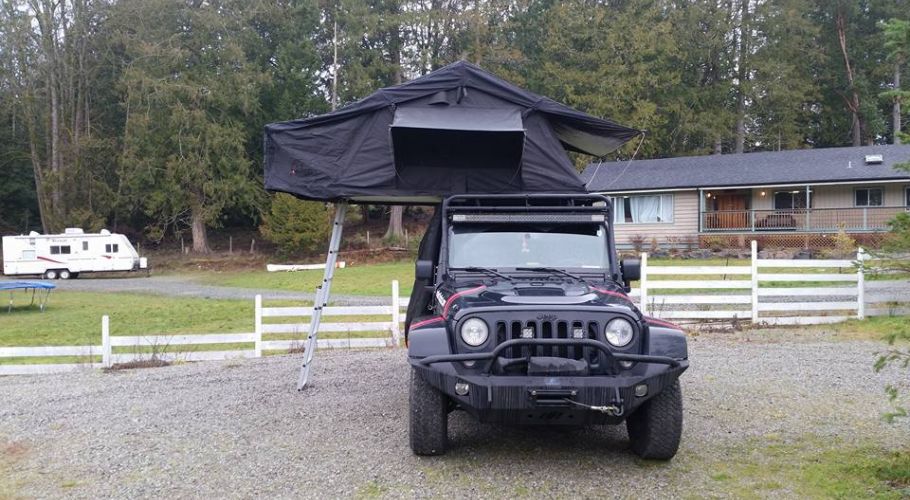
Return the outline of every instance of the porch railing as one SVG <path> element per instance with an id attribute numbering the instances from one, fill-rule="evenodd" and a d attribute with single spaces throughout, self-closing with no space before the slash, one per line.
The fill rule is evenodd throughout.
<path id="1" fill-rule="evenodd" d="M 855 208 L 829 208 L 717 211 L 701 212 L 701 232 L 738 232 L 747 231 L 752 232 L 775 231 L 811 232 L 823 232 L 836 231 L 843 226 L 846 231 L 885 231 L 889 229 L 888 222 L 899 213 L 907 211 L 909 207 L 859 207 Z"/>

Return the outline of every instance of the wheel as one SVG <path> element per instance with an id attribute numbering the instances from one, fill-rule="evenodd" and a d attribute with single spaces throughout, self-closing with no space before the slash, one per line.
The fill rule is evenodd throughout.
<path id="1" fill-rule="evenodd" d="M 70 271 L 66 269 L 64 269 L 59 272 L 59 278 L 65 280 L 69 279 L 72 277 Z"/>
<path id="2" fill-rule="evenodd" d="M 626 422 L 633 452 L 645 459 L 669 460 L 675 455 L 679 447 L 682 431 L 682 423 L 683 419 L 681 390 L 677 379 L 673 384 L 645 403 L 627 418 Z"/>
<path id="3" fill-rule="evenodd" d="M 445 453 L 447 438 L 448 398 L 442 393 L 428 383 L 412 368 L 411 374 L 410 393 L 410 412 L 409 431 L 411 448 L 416 455 L 441 455 Z"/>
<path id="4" fill-rule="evenodd" d="M 57 278 L 58 274 L 56 270 L 47 270 L 44 274 L 44 278 L 52 280 Z"/>

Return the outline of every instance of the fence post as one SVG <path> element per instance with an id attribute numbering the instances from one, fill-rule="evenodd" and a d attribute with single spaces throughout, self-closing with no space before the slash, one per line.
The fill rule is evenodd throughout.
<path id="1" fill-rule="evenodd" d="M 398 280 L 392 280 L 392 326 L 391 331 L 393 339 L 393 343 L 396 348 L 399 344 L 401 332 L 400 331 L 400 309 L 399 286 Z"/>
<path id="2" fill-rule="evenodd" d="M 255 346 L 254 344 L 255 357 L 262 357 L 262 296 L 259 294 L 255 295 L 254 318 L 254 326 Z"/>
<path id="3" fill-rule="evenodd" d="M 643 315 L 648 315 L 648 310 L 647 276 L 648 264 L 648 252 L 642 252 L 640 258 L 640 309 Z"/>
<path id="4" fill-rule="evenodd" d="M 858 262 L 857 271 L 857 318 L 861 320 L 865 318 L 864 289 L 864 263 L 865 253 L 861 246 L 857 252 L 857 258 Z"/>
<path id="5" fill-rule="evenodd" d="M 101 320 L 102 340 L 102 363 L 103 367 L 108 368 L 112 366 L 112 351 L 110 335 L 109 320 L 109 315 L 103 315 Z"/>
<path id="6" fill-rule="evenodd" d="M 752 239 L 751 244 L 751 292 L 752 318 L 752 324 L 755 325 L 759 323 L 759 312 L 758 303 L 759 299 L 758 292 L 759 283 L 758 276 L 758 262 L 757 241 Z"/>

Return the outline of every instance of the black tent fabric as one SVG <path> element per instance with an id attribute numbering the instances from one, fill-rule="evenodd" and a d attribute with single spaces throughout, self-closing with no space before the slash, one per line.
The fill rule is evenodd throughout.
<path id="1" fill-rule="evenodd" d="M 428 260 L 432 262 L 437 262 L 439 258 L 442 231 L 441 216 L 442 211 L 440 205 L 435 205 L 434 213 L 419 244 L 417 260 Z M 429 312 L 429 306 L 433 299 L 433 292 L 428 281 L 415 279 L 406 312 L 405 323 L 405 339 L 407 340 L 409 329 L 413 319 Z"/>
<path id="2" fill-rule="evenodd" d="M 565 151 L 569 150 L 602 157 L 642 132 L 607 120 L 596 118 L 508 83 L 470 63 L 457 62 L 401 85 L 382 89 L 359 101 L 326 115 L 267 125 L 264 136 L 266 190 L 286 192 L 305 199 L 381 203 L 433 203 L 450 194 L 528 192 L 582 192 L 585 186 Z"/>

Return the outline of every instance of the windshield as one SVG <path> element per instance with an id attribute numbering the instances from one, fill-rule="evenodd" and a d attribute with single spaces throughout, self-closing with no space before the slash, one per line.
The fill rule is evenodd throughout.
<path id="1" fill-rule="evenodd" d="M 481 267 L 496 268 L 539 267 L 576 268 L 606 269 L 609 265 L 605 225 L 599 224 L 508 225 L 498 224 L 474 224 L 465 223 L 449 226 L 449 268 Z"/>

